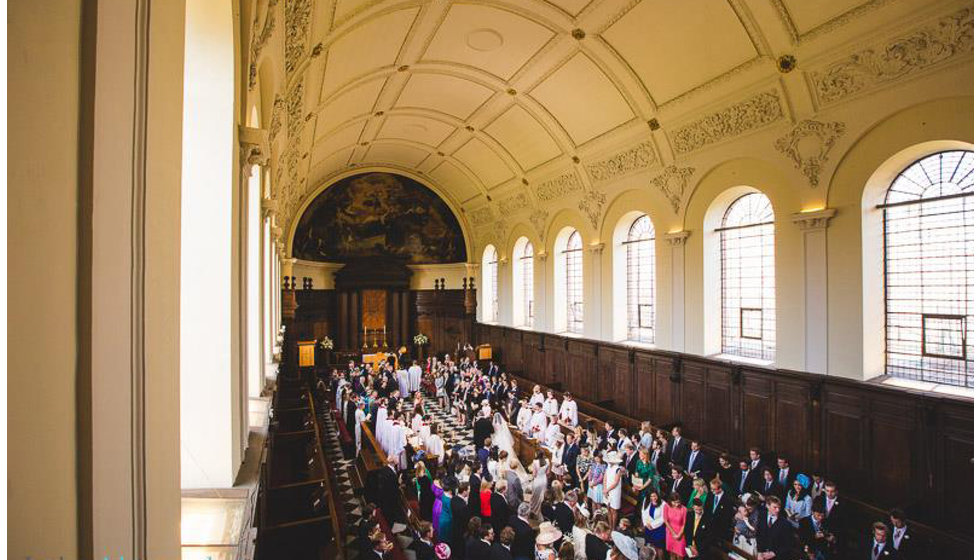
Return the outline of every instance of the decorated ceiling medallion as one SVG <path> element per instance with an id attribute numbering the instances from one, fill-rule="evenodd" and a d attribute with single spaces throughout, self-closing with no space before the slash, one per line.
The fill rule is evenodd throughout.
<path id="1" fill-rule="evenodd" d="M 573 38 L 580 41 L 584 39 L 586 35 L 585 31 L 579 28 L 575 28 L 577 29 L 572 30 L 571 35 L 572 33 Z"/>
<path id="2" fill-rule="evenodd" d="M 577 156 L 572 156 L 572 161 L 577 164 L 580 163 L 580 158 Z"/>
<path id="3" fill-rule="evenodd" d="M 385 113 L 383 110 L 381 111 L 377 111 L 374 115 L 374 116 L 379 117 L 384 115 Z"/>
<path id="4" fill-rule="evenodd" d="M 522 184 L 526 186 L 529 185 L 529 181 L 525 178 L 522 178 Z"/>
<path id="5" fill-rule="evenodd" d="M 507 90 L 507 94 L 512 96 L 516 96 L 517 92 L 516 89 L 512 88 L 510 88 Z"/>
<path id="6" fill-rule="evenodd" d="M 466 130 L 470 132 L 474 132 L 474 127 L 470 125 L 467 125 L 465 128 Z"/>
<path id="7" fill-rule="evenodd" d="M 443 157 L 441 156 L 445 156 L 445 153 L 442 151 L 437 151 L 437 155 Z"/>
<path id="8" fill-rule="evenodd" d="M 397 71 L 400 72 L 404 72 L 408 70 L 409 69 L 409 65 L 402 65 L 398 67 Z"/>
<path id="9" fill-rule="evenodd" d="M 366 146 L 370 143 L 368 141 L 364 141 L 359 144 L 362 146 Z"/>
<path id="10" fill-rule="evenodd" d="M 499 49 L 503 44 L 503 36 L 495 30 L 483 28 L 474 30 L 467 34 L 465 39 L 468 46 L 474 50 L 481 52 L 489 52 Z"/>
<path id="11" fill-rule="evenodd" d="M 786 54 L 779 57 L 777 61 L 777 67 L 780 73 L 788 73 L 795 69 L 797 62 L 793 55 Z"/>
<path id="12" fill-rule="evenodd" d="M 653 118 L 648 121 L 649 130 L 650 129 L 651 131 L 655 131 L 660 130 L 661 126 L 659 122 L 657 118 Z"/>

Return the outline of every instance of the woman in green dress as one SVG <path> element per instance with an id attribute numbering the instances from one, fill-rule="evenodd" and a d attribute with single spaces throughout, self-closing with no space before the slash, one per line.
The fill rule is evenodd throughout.
<path id="1" fill-rule="evenodd" d="M 639 451 L 639 457 L 633 478 L 633 488 L 637 495 L 637 503 L 643 503 L 652 490 L 660 491 L 660 476 L 656 469 L 655 465 L 650 461 L 650 452 L 648 448 L 641 447 Z"/>
<path id="2" fill-rule="evenodd" d="M 688 509 L 693 508 L 693 504 L 695 500 L 700 500 L 702 506 L 706 501 L 708 490 L 706 482 L 701 478 L 695 478 L 692 484 L 693 488 L 687 504 Z"/>

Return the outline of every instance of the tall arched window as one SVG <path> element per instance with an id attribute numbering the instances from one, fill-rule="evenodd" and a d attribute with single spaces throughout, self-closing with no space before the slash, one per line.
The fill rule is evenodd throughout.
<path id="1" fill-rule="evenodd" d="M 532 244 L 528 241 L 525 245 L 520 260 L 519 265 L 521 273 L 522 295 L 522 325 L 532 329 L 534 325 L 534 249 Z"/>
<path id="2" fill-rule="evenodd" d="M 498 268 L 499 260 L 497 251 L 494 246 L 490 245 L 485 249 L 482 266 L 483 282 L 482 289 L 484 290 L 480 301 L 483 306 L 483 317 L 485 322 L 495 323 L 499 321 L 498 276 Z"/>
<path id="3" fill-rule="evenodd" d="M 720 236 L 721 276 L 721 352 L 726 354 L 769 361 L 773 361 L 775 346 L 775 286 L 773 209 L 768 198 L 763 193 L 753 192 L 739 197 L 727 208 L 718 231 Z"/>
<path id="4" fill-rule="evenodd" d="M 904 378 L 973 388 L 973 169 L 973 152 L 956 150 L 936 153 L 916 161 L 900 173 L 889 188 L 882 205 L 884 230 L 885 312 L 885 365 L 887 374 Z"/>
<path id="5" fill-rule="evenodd" d="M 655 295 L 656 291 L 655 268 L 655 232 L 653 224 L 648 214 L 636 219 L 630 227 L 626 239 L 623 243 L 626 247 L 626 274 L 627 340 L 648 343 L 655 343 L 655 320 L 656 314 Z"/>
<path id="6" fill-rule="evenodd" d="M 581 334 L 584 326 L 584 313 L 582 263 L 582 239 L 578 231 L 573 231 L 568 238 L 564 251 L 565 271 L 566 331 Z"/>

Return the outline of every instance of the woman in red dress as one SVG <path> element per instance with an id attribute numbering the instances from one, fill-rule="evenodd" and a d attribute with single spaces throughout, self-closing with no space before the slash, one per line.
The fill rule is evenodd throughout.
<path id="1" fill-rule="evenodd" d="M 664 507 L 663 517 L 666 530 L 666 548 L 669 558 L 676 559 L 681 559 L 685 557 L 685 553 L 686 543 L 684 535 L 684 527 L 687 515 L 687 509 L 682 503 L 680 496 L 675 492 L 670 495 L 668 502 Z"/>

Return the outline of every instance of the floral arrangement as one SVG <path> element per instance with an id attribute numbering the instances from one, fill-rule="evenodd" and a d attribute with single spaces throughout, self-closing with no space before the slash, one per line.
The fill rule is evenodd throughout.
<path id="1" fill-rule="evenodd" d="M 429 340 L 427 336 L 421 333 L 419 333 L 413 337 L 413 340 L 416 345 L 421 346 L 427 344 Z"/>
<path id="2" fill-rule="evenodd" d="M 282 344 L 283 340 L 284 342 L 284 337 L 286 329 L 286 325 L 280 325 L 280 327 L 276 336 L 277 343 Z"/>
<path id="3" fill-rule="evenodd" d="M 334 347 L 334 342 L 326 335 L 319 343 L 320 348 L 326 350 L 332 350 Z"/>

